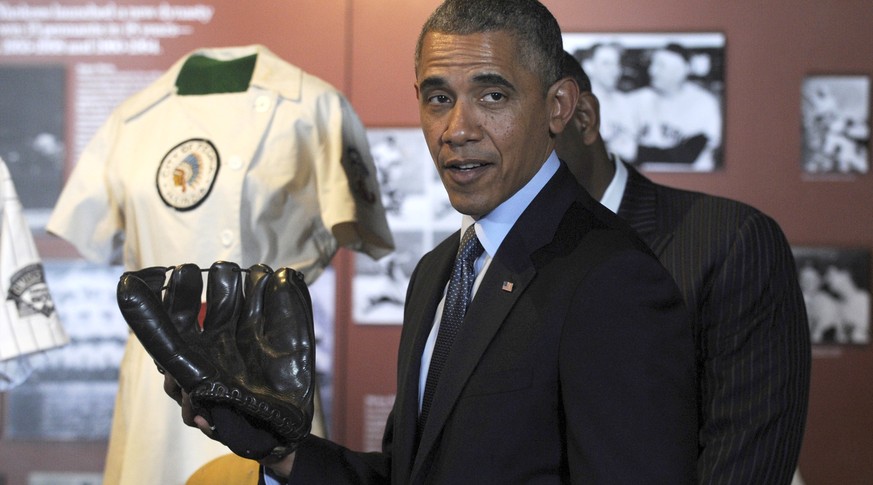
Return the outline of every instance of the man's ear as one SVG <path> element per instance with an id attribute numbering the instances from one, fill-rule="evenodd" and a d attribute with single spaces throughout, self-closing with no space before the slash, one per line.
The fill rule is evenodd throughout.
<path id="1" fill-rule="evenodd" d="M 590 145 L 599 137 L 600 121 L 600 114 L 599 101 L 595 95 L 590 91 L 580 92 L 574 114 L 585 144 Z"/>
<path id="2" fill-rule="evenodd" d="M 553 84 L 550 88 L 548 94 L 548 100 L 551 105 L 551 109 L 549 122 L 550 132 L 554 135 L 560 134 L 573 117 L 576 105 L 579 95 L 579 90 L 577 84 L 570 78 L 562 78 Z"/>

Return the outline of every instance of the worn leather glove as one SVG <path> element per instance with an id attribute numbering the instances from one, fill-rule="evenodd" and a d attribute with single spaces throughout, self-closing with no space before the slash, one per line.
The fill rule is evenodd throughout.
<path id="1" fill-rule="evenodd" d="M 235 263 L 217 262 L 208 270 L 205 318 L 202 330 L 198 321 L 203 283 L 200 268 L 192 263 L 171 268 L 155 267 L 123 273 L 116 290 L 121 313 L 134 333 L 161 369 L 173 377 L 188 394 L 195 412 L 207 419 L 213 431 L 212 437 L 227 445 L 235 454 L 252 459 L 280 458 L 294 451 L 298 443 L 309 434 L 313 415 L 315 345 L 311 299 L 301 274 L 289 268 L 282 268 L 274 272 L 266 265 L 255 265 L 243 271 Z M 169 281 L 163 289 L 166 273 L 171 270 Z"/>

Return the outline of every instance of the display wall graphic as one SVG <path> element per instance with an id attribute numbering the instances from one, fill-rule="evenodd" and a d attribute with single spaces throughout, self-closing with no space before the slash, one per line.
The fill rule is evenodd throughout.
<path id="1" fill-rule="evenodd" d="M 719 32 L 681 33 L 574 33 L 563 34 L 564 48 L 578 59 L 592 81 L 592 91 L 600 100 L 601 120 L 601 134 L 609 151 L 645 171 L 692 172 L 711 172 L 723 167 L 725 84 L 725 35 Z"/>
<path id="2" fill-rule="evenodd" d="M 460 215 L 451 205 L 434 166 L 420 128 L 380 128 L 368 130 L 367 135 L 380 183 L 380 189 L 396 248 L 394 252 L 376 261 L 362 255 L 356 255 L 356 268 L 353 284 L 353 319 L 358 324 L 401 324 L 406 291 L 411 273 L 419 259 L 437 244 L 460 227 Z"/>
<path id="3" fill-rule="evenodd" d="M 99 126 L 119 103 L 155 80 L 178 55 L 169 53 L 203 33 L 215 14 L 216 7 L 208 3 L 143 0 L 134 2 L 91 2 L 69 1 L 37 2 L 0 2 L 0 155 L 7 162 L 31 227 L 37 232 L 43 229 L 62 187 L 65 163 L 76 160 Z"/>
<path id="4" fill-rule="evenodd" d="M 32 226 L 43 225 L 56 201 L 61 190 L 66 149 L 65 115 L 66 111 L 66 68 L 59 64 L 29 65 L 0 65 L 0 156 L 6 163 L 16 185 L 22 207 Z"/>
<path id="5" fill-rule="evenodd" d="M 870 77 L 865 75 L 809 75 L 804 79 L 801 89 L 802 136 L 802 169 L 805 174 L 815 177 L 838 175 L 850 176 L 869 173 L 870 112 Z"/>
<path id="6" fill-rule="evenodd" d="M 825 247 L 810 247 L 802 246 L 792 248 L 797 266 L 798 276 L 806 305 L 810 329 L 811 343 L 816 344 L 870 344 L 871 289 L 870 284 L 871 258 L 869 249 Z"/>

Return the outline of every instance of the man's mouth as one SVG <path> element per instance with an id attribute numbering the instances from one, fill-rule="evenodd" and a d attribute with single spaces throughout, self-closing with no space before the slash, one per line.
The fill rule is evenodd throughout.
<path id="1" fill-rule="evenodd" d="M 452 165 L 446 168 L 453 170 L 465 171 L 475 169 L 480 167 L 484 165 L 483 163 L 479 162 L 467 162 L 460 164 L 456 165 Z"/>
<path id="2" fill-rule="evenodd" d="M 485 161 L 473 159 L 463 160 L 456 159 L 447 161 L 444 165 L 444 169 L 459 172 L 471 171 L 489 165 Z"/>

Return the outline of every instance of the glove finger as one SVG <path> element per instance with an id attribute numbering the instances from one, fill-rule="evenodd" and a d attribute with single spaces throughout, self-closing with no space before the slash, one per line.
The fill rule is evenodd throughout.
<path id="1" fill-rule="evenodd" d="M 308 289 L 299 272 L 288 268 L 282 268 L 273 275 L 266 291 L 265 299 L 264 342 L 275 357 L 265 365 L 266 377 L 276 390 L 283 392 L 290 392 L 301 397 L 301 403 L 311 407 L 312 384 L 315 365 L 314 330 L 311 300 Z"/>
<path id="2" fill-rule="evenodd" d="M 151 291 L 157 295 L 161 295 L 166 278 L 166 273 L 169 269 L 165 267 L 155 266 L 133 271 L 125 272 L 122 276 L 127 275 L 131 275 L 141 280 L 149 287 Z"/>
<path id="3" fill-rule="evenodd" d="M 188 263 L 176 266 L 172 271 L 164 298 L 164 306 L 173 322 L 176 328 L 186 341 L 191 342 L 199 332 L 198 316 L 201 306 L 203 284 L 201 270 L 197 265 Z"/>
<path id="4" fill-rule="evenodd" d="M 234 327 L 239 317 L 243 301 L 242 294 L 242 283 L 241 270 L 236 263 L 219 261 L 214 263 L 210 268 L 207 283 L 206 313 L 203 327 L 205 331 L 218 331 L 223 327 Z"/>
<path id="5" fill-rule="evenodd" d="M 122 274 L 117 289 L 117 298 L 120 311 L 131 329 L 153 359 L 185 389 L 190 391 L 198 383 L 215 374 L 215 369 L 201 354 L 187 344 L 176 329 L 161 301 L 146 282 L 132 274 Z"/>
<path id="6" fill-rule="evenodd" d="M 246 361 L 251 361 L 255 359 L 261 359 L 262 355 L 260 351 L 263 331 L 265 289 L 269 282 L 273 273 L 272 269 L 268 265 L 258 264 L 250 267 L 246 278 L 245 289 L 245 301 L 242 314 L 236 334 L 237 344 Z"/>
<path id="7" fill-rule="evenodd" d="M 225 376 L 239 376 L 246 369 L 246 363 L 240 354 L 236 339 L 236 330 L 244 301 L 242 279 L 242 272 L 236 263 L 218 261 L 210 267 L 207 283 L 207 290 L 206 313 L 202 332 L 200 336 L 204 350 L 210 354 Z"/>

